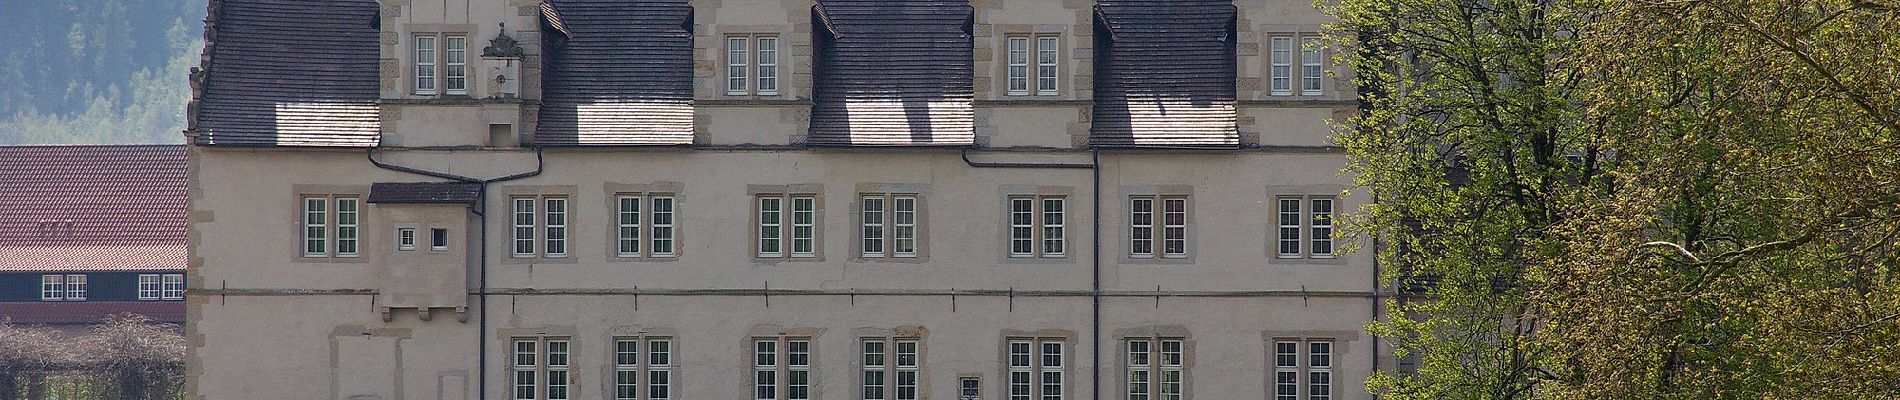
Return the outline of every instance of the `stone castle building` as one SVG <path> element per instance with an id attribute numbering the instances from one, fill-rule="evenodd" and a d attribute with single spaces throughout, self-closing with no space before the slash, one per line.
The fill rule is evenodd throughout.
<path id="1" fill-rule="evenodd" d="M 1317 34 L 1327 20 L 1303 0 L 212 0 L 190 121 L 189 390 L 193 399 L 982 399 L 987 400 L 1368 399 L 1363 382 L 1393 360 L 1362 328 L 1380 313 L 1374 259 L 1333 239 L 1334 214 L 1360 206 L 1326 121 L 1358 110 L 1349 71 L 1332 66 Z"/>

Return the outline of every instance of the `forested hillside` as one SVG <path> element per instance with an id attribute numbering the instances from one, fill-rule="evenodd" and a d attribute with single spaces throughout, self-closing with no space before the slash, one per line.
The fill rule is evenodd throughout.
<path id="1" fill-rule="evenodd" d="M 190 68 L 197 65 L 206 3 L 202 0 L 5 0 L 2 20 L 10 27 L 6 37 L 11 43 L 0 45 L 0 96 L 0 144 L 57 143 L 181 143 L 185 107 L 190 95 L 187 75 Z"/>

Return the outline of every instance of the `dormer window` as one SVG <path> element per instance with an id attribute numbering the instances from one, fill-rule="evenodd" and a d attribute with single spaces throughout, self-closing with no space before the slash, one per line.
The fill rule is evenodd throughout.
<path id="1" fill-rule="evenodd" d="M 467 95 L 467 66 L 466 62 L 467 40 L 465 35 L 453 34 L 423 33 L 414 35 L 414 74 L 415 92 L 419 95 L 434 95 L 439 93 L 451 95 Z"/>

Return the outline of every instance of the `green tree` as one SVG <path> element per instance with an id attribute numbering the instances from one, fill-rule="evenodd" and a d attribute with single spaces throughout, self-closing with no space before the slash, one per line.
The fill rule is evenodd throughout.
<path id="1" fill-rule="evenodd" d="M 1900 398 L 1900 255 L 1900 51 L 1900 3 L 1871 0 L 1789 1 L 1753 0 L 1344 0 L 1322 7 L 1339 19 L 1335 36 L 1366 90 L 1369 110 L 1343 125 L 1339 139 L 1351 159 L 1349 170 L 1377 201 L 1349 220 L 1353 229 L 1378 239 L 1380 261 L 1393 267 L 1386 278 L 1418 291 L 1391 304 L 1392 317 L 1368 328 L 1419 361 L 1415 372 L 1375 376 L 1369 389 L 1394 399 L 1641 398 Z"/>

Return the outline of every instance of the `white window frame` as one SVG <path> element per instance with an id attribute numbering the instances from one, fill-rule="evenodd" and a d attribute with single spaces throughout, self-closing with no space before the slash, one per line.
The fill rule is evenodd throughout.
<path id="1" fill-rule="evenodd" d="M 1030 70 L 1029 61 L 1031 50 L 1032 37 L 1028 35 L 1011 35 L 1006 38 L 1006 92 L 1010 95 L 1030 95 Z"/>
<path id="2" fill-rule="evenodd" d="M 538 231 L 538 202 L 536 197 L 530 196 L 515 196 L 510 199 L 511 206 L 512 226 L 511 256 L 515 258 L 532 258 L 538 255 L 539 247 L 536 240 Z"/>
<path id="3" fill-rule="evenodd" d="M 615 229 L 610 247 L 614 249 L 616 257 L 627 258 L 667 258 L 675 256 L 674 245 L 675 227 L 674 194 L 665 192 L 627 193 L 617 193 L 613 204 Z"/>
<path id="4" fill-rule="evenodd" d="M 572 368 L 572 340 L 564 337 L 516 337 L 511 340 L 508 350 L 509 380 L 509 400 L 569 400 L 574 398 Z"/>
<path id="5" fill-rule="evenodd" d="M 1294 51 L 1293 47 L 1296 42 L 1294 35 L 1273 35 L 1269 37 L 1270 46 L 1269 57 L 1269 94 L 1277 96 L 1289 96 L 1293 94 L 1292 85 L 1293 73 L 1292 68 Z"/>
<path id="6" fill-rule="evenodd" d="M 1337 341 L 1327 338 L 1280 338 L 1272 341 L 1268 346 L 1270 369 L 1268 378 L 1269 392 L 1274 400 L 1330 400 L 1334 397 L 1336 376 L 1332 373 L 1337 361 Z"/>
<path id="7" fill-rule="evenodd" d="M 1187 195 L 1138 195 L 1130 197 L 1130 225 L 1129 258 L 1185 258 L 1189 256 L 1188 229 L 1189 203 Z M 1180 206 L 1177 211 L 1172 206 L 1177 204 Z"/>
<path id="8" fill-rule="evenodd" d="M 1338 257 L 1337 241 L 1333 237 L 1339 201 L 1337 197 L 1326 195 L 1289 195 L 1276 197 L 1275 216 L 1277 229 L 1275 233 L 1275 258 L 1286 259 L 1330 259 Z M 1287 252 L 1289 245 L 1297 248 L 1297 252 Z"/>
<path id="9" fill-rule="evenodd" d="M 1059 35 L 1035 35 L 1036 43 L 1037 64 L 1035 94 L 1047 96 L 1059 94 L 1060 60 L 1060 40 Z"/>
<path id="10" fill-rule="evenodd" d="M 860 382 L 859 400 L 919 400 L 923 392 L 921 385 L 922 340 L 914 337 L 866 337 L 860 341 L 860 360 L 863 371 Z"/>
<path id="11" fill-rule="evenodd" d="M 413 89 L 417 95 L 436 95 L 440 86 L 438 69 L 440 50 L 439 52 L 440 39 L 437 34 L 431 33 L 427 34 L 420 33 L 413 35 Z"/>
<path id="12" fill-rule="evenodd" d="M 1185 339 L 1176 337 L 1141 337 L 1125 340 L 1123 348 L 1125 357 L 1124 392 L 1126 400 L 1181 400 L 1185 398 Z"/>
<path id="13" fill-rule="evenodd" d="M 758 35 L 753 38 L 753 43 L 755 67 L 754 74 L 756 95 L 777 95 L 779 86 L 778 70 L 779 48 L 779 41 L 777 35 Z"/>
<path id="14" fill-rule="evenodd" d="M 667 337 L 616 337 L 613 349 L 614 379 L 612 397 L 616 400 L 669 400 L 675 397 L 673 366 L 674 352 L 671 339 Z"/>
<path id="15" fill-rule="evenodd" d="M 752 377 L 750 381 L 754 400 L 812 400 L 812 388 L 817 386 L 812 364 L 813 338 L 805 337 L 754 337 L 752 343 Z M 764 396 L 763 390 L 770 390 L 771 396 Z"/>
<path id="16" fill-rule="evenodd" d="M 1037 338 L 1013 337 L 1006 340 L 1006 373 L 1004 377 L 1005 400 L 1064 400 L 1068 393 L 1066 374 L 1067 356 L 1066 339 L 1056 338 Z"/>
<path id="17" fill-rule="evenodd" d="M 886 256 L 888 252 L 887 243 L 887 235 L 889 234 L 887 213 L 890 203 L 884 195 L 866 195 L 860 197 L 860 252 L 862 257 L 873 258 L 881 258 Z"/>
<path id="18" fill-rule="evenodd" d="M 754 228 L 757 248 L 755 256 L 759 258 L 816 258 L 821 245 L 817 228 L 819 196 L 811 193 L 763 194 L 756 196 L 754 201 L 757 223 Z M 768 210 L 767 204 L 776 205 L 776 212 Z"/>
<path id="19" fill-rule="evenodd" d="M 921 201 L 919 195 L 912 193 L 874 193 L 860 195 L 859 206 L 860 225 L 859 236 L 860 256 L 867 258 L 913 258 L 918 256 L 918 209 Z"/>
<path id="20" fill-rule="evenodd" d="M 1067 239 L 1066 222 L 1066 196 L 1056 195 L 1011 195 L 1006 200 L 1009 221 L 1007 249 L 1011 258 L 1066 258 Z M 1028 243 L 1028 252 L 1016 245 Z M 1052 203 L 1058 206 L 1052 212 L 1049 207 Z M 1028 208 L 1021 207 L 1023 202 L 1028 202 Z"/>
<path id="21" fill-rule="evenodd" d="M 757 217 L 757 223 L 755 228 L 757 241 L 756 256 L 762 258 L 776 258 L 784 256 L 786 249 L 783 225 L 785 221 L 785 197 L 774 195 L 766 195 L 755 198 L 755 210 Z"/>
<path id="22" fill-rule="evenodd" d="M 184 274 L 162 274 L 162 286 L 161 299 L 166 300 L 184 300 L 186 289 L 185 278 Z"/>
<path id="23" fill-rule="evenodd" d="M 360 229 L 362 213 L 360 196 L 345 194 L 318 195 L 311 194 L 300 196 L 300 252 L 304 258 L 323 258 L 327 257 L 348 258 L 356 257 L 361 253 Z"/>
<path id="24" fill-rule="evenodd" d="M 673 194 L 650 194 L 648 198 L 648 249 L 650 257 L 659 258 L 675 257 L 678 253 L 677 246 L 677 201 Z"/>
<path id="25" fill-rule="evenodd" d="M 88 276 L 84 274 L 67 274 L 64 280 L 64 301 L 86 301 L 88 297 L 88 291 L 89 287 L 88 280 Z"/>
<path id="26" fill-rule="evenodd" d="M 448 249 L 448 228 L 431 228 L 431 251 L 444 251 Z M 438 232 L 441 233 L 441 240 L 437 242 L 436 237 Z"/>
<path id="27" fill-rule="evenodd" d="M 567 257 L 571 252 L 570 228 L 573 203 L 567 195 L 517 195 L 509 197 L 511 224 L 510 257 L 519 259 L 542 258 L 558 259 Z"/>
<path id="28" fill-rule="evenodd" d="M 726 36 L 726 94 L 738 96 L 749 95 L 778 95 L 780 76 L 779 68 L 782 46 L 777 34 L 735 34 Z"/>
<path id="29" fill-rule="evenodd" d="M 542 245 L 543 257 L 550 258 L 566 258 L 569 252 L 568 245 L 570 202 L 564 197 L 549 196 L 542 198 Z"/>
<path id="30" fill-rule="evenodd" d="M 137 277 L 138 281 L 137 288 L 137 296 L 138 300 L 145 301 L 158 300 L 162 297 L 163 279 L 160 274 L 139 274 Z"/>
<path id="31" fill-rule="evenodd" d="M 300 244 L 303 256 L 313 258 L 329 256 L 329 209 L 329 196 L 303 196 L 301 200 L 302 228 Z"/>
<path id="32" fill-rule="evenodd" d="M 397 240 L 396 247 L 398 251 L 413 251 L 417 249 L 417 228 L 413 227 L 401 227 L 397 229 L 396 236 Z"/>
<path id="33" fill-rule="evenodd" d="M 41 293 L 40 297 L 41 301 L 65 301 L 65 275 L 59 274 L 43 274 L 41 277 Z"/>
<path id="34" fill-rule="evenodd" d="M 1007 95 L 1020 96 L 1036 95 L 1041 96 L 1060 95 L 1060 77 L 1061 39 L 1059 34 L 1025 34 L 1005 35 L 1005 90 Z"/>
<path id="35" fill-rule="evenodd" d="M 1301 84 L 1300 89 L 1302 95 L 1311 96 L 1317 96 L 1323 94 L 1324 60 L 1322 42 L 1319 37 L 1309 34 L 1300 36 L 1301 56 Z"/>
<path id="36" fill-rule="evenodd" d="M 355 197 L 339 197 L 332 198 L 334 214 L 332 218 L 334 225 L 333 245 L 334 256 L 346 258 L 357 257 L 360 253 L 361 201 Z"/>
<path id="37" fill-rule="evenodd" d="M 444 94 L 452 95 L 466 95 L 468 91 L 467 66 L 467 36 L 461 35 L 444 35 L 441 40 L 443 45 L 442 60 L 443 67 L 441 82 Z"/>

